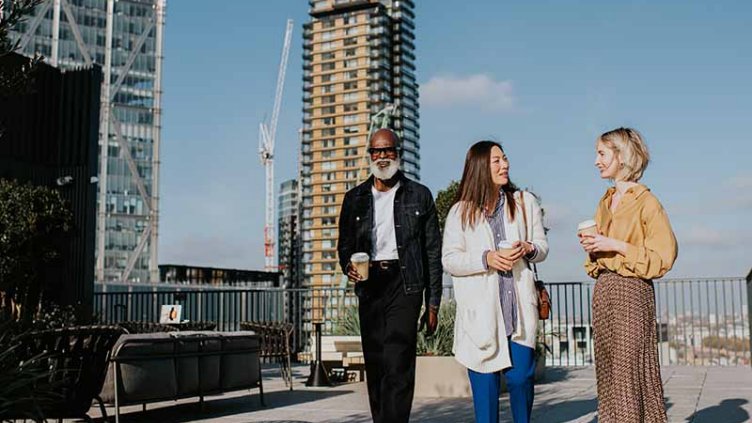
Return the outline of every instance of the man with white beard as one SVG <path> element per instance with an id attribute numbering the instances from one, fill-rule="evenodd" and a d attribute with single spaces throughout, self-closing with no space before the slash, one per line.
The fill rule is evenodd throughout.
<path id="1" fill-rule="evenodd" d="M 441 239 L 434 200 L 428 188 L 407 178 L 400 170 L 400 140 L 394 132 L 388 129 L 379 129 L 369 140 L 370 169 L 372 174 L 367 181 L 346 193 L 340 214 L 338 250 L 340 265 L 350 281 L 355 284 L 355 291 L 359 298 L 359 315 L 370 405 L 373 421 L 394 423 L 408 422 L 413 398 L 418 317 L 424 297 L 426 310 L 420 320 L 421 327 L 426 325 L 426 333 L 431 336 L 437 327 L 442 288 Z M 367 253 L 370 259 L 367 279 L 363 278 L 351 261 L 354 253 Z"/>

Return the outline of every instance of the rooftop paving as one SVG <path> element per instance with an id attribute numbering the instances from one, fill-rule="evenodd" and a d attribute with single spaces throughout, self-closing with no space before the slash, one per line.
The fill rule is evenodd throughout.
<path id="1" fill-rule="evenodd" d="M 140 406 L 121 407 L 121 422 L 219 422 L 228 423 L 251 422 L 295 423 L 304 422 L 371 422 L 366 387 L 364 382 L 342 384 L 329 388 L 309 388 L 304 385 L 308 372 L 308 366 L 299 365 L 294 368 L 295 383 L 293 392 L 284 386 L 277 367 L 264 368 L 265 407 L 261 406 L 257 390 L 232 392 L 225 395 L 206 397 L 203 410 L 199 408 L 198 398 L 149 404 L 145 412 Z M 662 370 L 669 422 L 714 423 L 737 423 L 748 422 L 752 413 L 752 369 L 745 367 L 664 367 Z M 596 411 L 597 405 L 594 367 L 549 367 L 546 371 L 546 380 L 537 384 L 533 418 L 534 422 L 558 423 L 569 422 L 597 422 Z M 467 398 L 435 399 L 415 398 L 410 422 L 460 423 L 473 421 L 472 400 Z M 502 422 L 511 422 L 508 395 L 503 395 L 500 414 Z M 95 418 L 100 416 L 98 409 L 93 406 L 90 415 Z M 108 415 L 114 414 L 114 408 L 108 408 Z"/>

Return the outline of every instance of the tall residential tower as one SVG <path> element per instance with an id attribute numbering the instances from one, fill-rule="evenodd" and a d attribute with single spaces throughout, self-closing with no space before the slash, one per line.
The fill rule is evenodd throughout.
<path id="1" fill-rule="evenodd" d="M 414 32 L 414 3 L 410 0 L 311 0 L 310 5 L 310 21 L 304 25 L 304 96 L 304 119 L 301 145 L 302 161 L 301 165 L 303 278 L 304 286 L 321 287 L 341 285 L 343 278 L 336 256 L 337 220 L 344 193 L 369 177 L 366 147 L 371 117 L 386 108 L 393 108 L 391 126 L 403 140 L 402 170 L 411 178 L 419 180 L 418 87 L 415 77 Z"/>
<path id="2" fill-rule="evenodd" d="M 159 162 L 161 119 L 161 69 L 166 0 L 45 0 L 36 8 L 35 13 L 12 34 L 20 43 L 20 53 L 29 56 L 40 53 L 48 64 L 67 70 L 95 63 L 102 66 L 103 76 L 101 94 L 95 279 L 100 281 L 159 282 L 157 247 L 159 208 Z"/>

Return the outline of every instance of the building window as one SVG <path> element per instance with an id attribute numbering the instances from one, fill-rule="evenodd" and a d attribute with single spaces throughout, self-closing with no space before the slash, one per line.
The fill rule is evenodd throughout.
<path id="1" fill-rule="evenodd" d="M 352 114 L 354 115 L 346 115 L 343 120 L 345 124 L 351 124 L 356 123 L 360 120 L 360 116 L 356 114 Z"/>
<path id="2" fill-rule="evenodd" d="M 321 93 L 324 94 L 332 93 L 334 90 L 334 84 L 329 84 L 331 85 L 325 85 L 321 87 Z"/>
<path id="3" fill-rule="evenodd" d="M 343 25 L 348 25 L 355 24 L 357 21 L 357 17 L 355 16 L 345 16 L 343 19 Z"/>
<path id="4" fill-rule="evenodd" d="M 349 71 L 345 72 L 345 78 L 348 79 L 354 79 L 358 78 L 358 71 L 356 70 L 352 70 L 354 71 Z"/>
<path id="5" fill-rule="evenodd" d="M 352 37 L 350 38 L 346 38 L 344 41 L 344 45 L 346 46 L 350 46 L 357 45 L 358 39 L 357 37 Z"/>
<path id="6" fill-rule="evenodd" d="M 344 131 L 346 134 L 357 133 L 359 132 L 359 128 L 356 126 L 350 126 L 344 128 Z"/>
<path id="7" fill-rule="evenodd" d="M 358 104 L 356 103 L 351 103 L 349 104 L 345 104 L 344 107 L 344 112 L 348 112 L 357 111 L 358 109 Z"/>
<path id="8" fill-rule="evenodd" d="M 336 197 L 333 195 L 324 195 L 322 199 L 323 203 L 327 204 L 328 203 L 334 203 Z"/>
<path id="9" fill-rule="evenodd" d="M 323 180 L 328 181 L 336 180 L 335 179 L 336 173 L 334 172 L 327 172 L 322 175 Z"/>
<path id="10" fill-rule="evenodd" d="M 343 99 L 343 101 L 347 102 L 348 101 L 352 101 L 357 100 L 360 95 L 360 93 L 356 92 L 350 92 L 352 93 L 348 93 L 344 94 Z"/>
<path id="11" fill-rule="evenodd" d="M 325 51 L 333 49 L 337 47 L 337 43 L 335 42 L 330 42 L 332 41 L 328 42 L 325 42 L 320 44 L 322 52 L 323 51 Z"/>
<path id="12" fill-rule="evenodd" d="M 357 156 L 358 154 L 358 149 L 356 148 L 348 148 L 346 149 L 345 150 L 345 156 Z"/>
<path id="13" fill-rule="evenodd" d="M 343 67 L 346 68 L 350 68 L 357 67 L 358 65 L 358 60 L 356 59 L 351 59 L 343 62 Z"/>
<path id="14" fill-rule="evenodd" d="M 360 142 L 359 138 L 357 137 L 345 137 L 343 141 L 343 144 L 346 146 L 357 144 Z"/>
<path id="15" fill-rule="evenodd" d="M 320 77 L 320 81 L 321 83 L 325 83 L 329 82 L 336 81 L 336 75 L 332 74 L 326 74 L 328 75 L 323 75 Z"/>
<path id="16" fill-rule="evenodd" d="M 335 150 L 325 150 L 327 151 L 322 151 L 321 154 L 322 159 L 330 159 L 334 157 L 335 157 Z"/>
<path id="17" fill-rule="evenodd" d="M 325 137 L 329 136 L 333 136 L 337 133 L 336 132 L 335 128 L 326 128 L 321 130 L 321 135 Z"/>
<path id="18" fill-rule="evenodd" d="M 333 103 L 336 101 L 336 97 L 333 95 L 329 95 L 331 96 L 326 96 L 322 97 L 322 104 L 328 104 Z"/>
<path id="19" fill-rule="evenodd" d="M 322 140 L 321 143 L 322 148 L 327 148 L 334 147 L 335 145 L 335 140 L 333 139 L 324 139 L 326 140 Z"/>
<path id="20" fill-rule="evenodd" d="M 351 57 L 356 55 L 357 53 L 357 49 L 355 48 L 345 49 L 344 56 L 347 57 Z"/>
<path id="21" fill-rule="evenodd" d="M 345 82 L 343 85 L 344 90 L 349 90 L 356 89 L 358 88 L 358 84 L 357 81 L 352 81 L 354 82 Z"/>
<path id="22" fill-rule="evenodd" d="M 333 170 L 337 168 L 337 162 L 323 162 L 322 165 L 322 169 L 325 170 Z"/>
<path id="23" fill-rule="evenodd" d="M 344 163 L 344 167 L 356 167 L 357 165 L 357 160 L 346 160 Z"/>
<path id="24" fill-rule="evenodd" d="M 321 34 L 321 38 L 323 41 L 327 41 L 334 37 L 334 31 L 326 31 Z"/>
<path id="25" fill-rule="evenodd" d="M 335 114 L 336 112 L 336 108 L 333 106 L 328 106 L 321 109 L 321 113 L 322 115 Z"/>
<path id="26" fill-rule="evenodd" d="M 322 270 L 327 271 L 334 271 L 335 269 L 335 263 L 322 263 Z"/>
<path id="27" fill-rule="evenodd" d="M 324 71 L 330 71 L 335 69 L 335 62 L 330 62 L 326 63 L 323 63 L 321 66 L 321 70 Z"/>
<path id="28" fill-rule="evenodd" d="M 326 217 L 321 219 L 321 224 L 325 226 L 329 226 L 337 224 L 336 223 L 336 218 L 334 217 Z"/>

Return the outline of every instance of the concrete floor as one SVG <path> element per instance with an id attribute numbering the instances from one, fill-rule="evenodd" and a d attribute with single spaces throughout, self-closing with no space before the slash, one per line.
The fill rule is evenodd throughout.
<path id="1" fill-rule="evenodd" d="M 278 371 L 273 366 L 264 370 L 266 408 L 261 406 L 257 392 L 240 391 L 206 398 L 204 410 L 200 410 L 197 399 L 191 399 L 150 404 L 144 412 L 141 406 L 123 407 L 121 422 L 219 422 L 228 423 L 251 422 L 295 423 L 302 422 L 371 422 L 365 384 L 361 382 L 345 384 L 330 388 L 308 388 L 303 385 L 309 370 L 305 365 L 294 368 L 295 376 L 294 391 L 289 391 L 283 384 Z M 669 422 L 716 423 L 740 423 L 749 421 L 752 414 L 752 369 L 744 367 L 665 367 L 662 369 Z M 546 380 L 536 385 L 536 396 L 532 421 L 551 423 L 576 422 L 598 422 L 595 414 L 597 406 L 594 367 L 571 368 L 553 367 L 547 369 Z M 413 422 L 459 423 L 473 421 L 472 401 L 468 398 L 456 399 L 415 399 L 411 418 Z M 504 396 L 501 403 L 501 422 L 511 422 L 508 397 Z M 95 418 L 100 416 L 98 408 L 93 407 L 90 415 Z M 115 411 L 110 407 L 107 414 L 112 415 Z"/>

